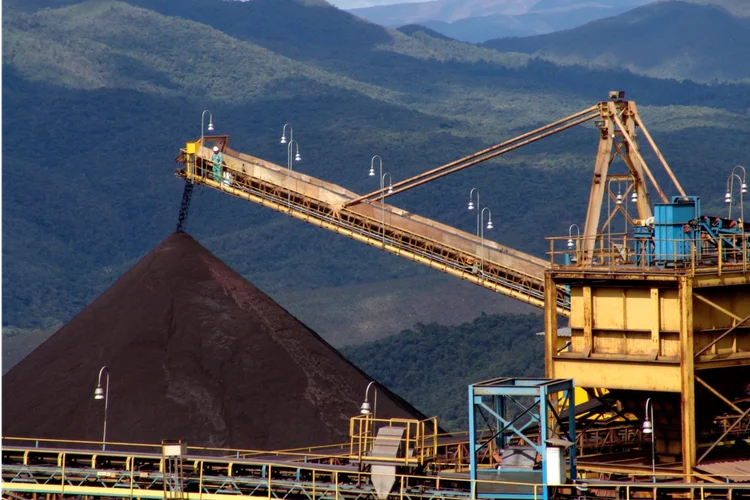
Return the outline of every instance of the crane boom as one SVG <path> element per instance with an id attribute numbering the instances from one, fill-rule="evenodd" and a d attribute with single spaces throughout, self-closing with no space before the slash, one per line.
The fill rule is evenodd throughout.
<path id="1" fill-rule="evenodd" d="M 197 142 L 187 143 L 177 160 L 186 166 L 177 170 L 177 175 L 194 184 L 200 184 L 246 200 L 251 201 L 389 252 L 415 261 L 483 287 L 541 308 L 544 306 L 544 272 L 548 262 L 538 258 L 382 202 L 363 202 L 349 207 L 348 202 L 357 198 L 357 194 L 338 186 L 228 148 L 228 136 L 211 136 Z M 217 179 L 213 176 L 211 166 L 211 149 L 205 146 L 206 142 L 220 144 L 224 155 L 223 175 Z M 570 305 L 564 288 L 557 290 L 557 313 L 568 317 Z"/>

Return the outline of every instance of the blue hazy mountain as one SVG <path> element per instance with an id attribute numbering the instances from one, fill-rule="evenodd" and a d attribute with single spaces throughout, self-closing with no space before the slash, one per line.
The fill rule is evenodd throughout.
<path id="1" fill-rule="evenodd" d="M 542 0 L 526 2 L 511 0 L 435 0 L 430 2 L 387 5 L 348 10 L 356 15 L 382 25 L 395 27 L 407 24 L 421 24 L 445 35 L 460 40 L 475 43 L 498 37 L 537 35 L 572 28 L 593 20 L 616 15 L 643 4 L 649 0 L 603 0 L 595 1 L 573 0 Z"/>
<path id="2" fill-rule="evenodd" d="M 662 78 L 692 79 L 698 81 L 750 79 L 750 2 L 699 2 L 665 1 L 646 5 L 612 18 L 598 20 L 574 29 L 534 37 L 502 38 L 487 41 L 482 45 L 503 52 L 519 52 L 567 65 L 577 64 L 598 68 L 626 68 L 637 73 Z"/>

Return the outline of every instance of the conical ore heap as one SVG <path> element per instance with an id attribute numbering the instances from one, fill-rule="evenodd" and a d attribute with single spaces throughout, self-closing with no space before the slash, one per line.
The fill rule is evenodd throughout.
<path id="1" fill-rule="evenodd" d="M 369 379 L 321 338 L 186 234 L 176 233 L 169 236 L 78 315 L 3 377 L 3 436 L 101 440 L 104 402 L 93 398 L 100 367 L 107 365 L 110 375 L 107 441 L 157 443 L 166 438 L 184 438 L 191 445 L 253 449 L 279 449 L 347 442 L 349 418 L 358 413 Z M 383 387 L 378 386 L 377 417 L 424 418 L 417 410 Z"/>

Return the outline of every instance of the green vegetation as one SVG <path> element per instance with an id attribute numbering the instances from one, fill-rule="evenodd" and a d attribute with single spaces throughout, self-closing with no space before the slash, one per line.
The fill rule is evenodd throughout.
<path id="1" fill-rule="evenodd" d="M 379 340 L 341 349 L 345 356 L 375 379 L 403 397 L 427 415 L 437 415 L 441 426 L 447 429 L 458 430 L 468 428 L 467 390 L 468 384 L 499 377 L 542 377 L 544 373 L 544 338 L 533 334 L 543 329 L 542 315 L 528 314 L 482 315 L 471 322 L 452 327 L 436 324 L 418 324 L 411 330 Z"/>
<path id="2" fill-rule="evenodd" d="M 410 35 L 366 23 L 319 1 L 257 0 L 250 2 L 146 0 L 18 0 L 3 3 L 4 190 L 3 219 L 3 325 L 43 330 L 68 320 L 174 229 L 183 184 L 173 177 L 174 159 L 184 142 L 198 138 L 202 110 L 211 109 L 218 133 L 229 133 L 232 146 L 283 165 L 287 152 L 278 142 L 281 125 L 291 121 L 304 161 L 294 168 L 364 193 L 376 186 L 366 174 L 372 154 L 380 154 L 395 181 L 427 170 L 583 108 L 605 97 L 608 89 L 623 88 L 637 101 L 651 132 L 688 192 L 702 194 L 705 211 L 721 211 L 726 174 L 736 164 L 747 163 L 748 145 L 736 138 L 750 134 L 750 84 L 705 85 L 648 78 L 623 71 L 598 71 L 576 66 L 565 67 L 519 54 L 507 54 L 417 32 Z M 475 307 L 453 307 L 458 293 L 447 280 L 435 287 L 433 271 L 264 209 L 214 192 L 197 190 L 187 228 L 208 249 L 338 345 L 402 330 L 423 318 L 456 324 L 476 316 Z M 465 210 L 469 189 L 480 185 L 483 205 L 491 206 L 495 228 L 487 238 L 542 256 L 548 248 L 544 236 L 565 234 L 570 223 L 583 221 L 597 137 L 594 127 L 582 127 L 394 198 L 394 205 L 473 232 L 474 217 Z M 354 322 L 339 322 L 324 317 L 329 310 L 356 318 Z M 406 314 L 419 307 L 420 318 Z"/>
<path id="3" fill-rule="evenodd" d="M 12 327 L 3 327 L 2 332 L 2 366 L 3 374 L 19 362 L 36 347 L 47 339 L 54 331 L 54 329 L 41 330 L 39 329 L 23 329 Z M 50 328 L 55 328 L 62 325 L 50 325 Z"/>

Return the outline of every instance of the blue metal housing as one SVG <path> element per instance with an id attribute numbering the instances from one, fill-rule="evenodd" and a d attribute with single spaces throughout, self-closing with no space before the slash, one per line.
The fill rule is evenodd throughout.
<path id="1" fill-rule="evenodd" d="M 469 405 L 470 473 L 472 483 L 472 498 L 512 499 L 516 500 L 550 498 L 549 493 L 550 464 L 546 461 L 548 447 L 557 446 L 567 450 L 567 460 L 570 480 L 576 480 L 575 410 L 574 383 L 572 379 L 548 379 L 498 378 L 470 385 L 468 389 Z M 515 468 L 501 465 L 497 468 L 479 468 L 477 454 L 492 443 L 500 449 L 505 448 L 514 437 L 522 446 L 541 459 L 541 463 L 529 468 Z M 490 431 L 478 429 L 477 420 L 480 415 L 484 423 L 489 424 Z M 507 481 L 512 483 L 483 483 L 477 487 L 477 479 L 488 481 Z M 518 411 L 513 415 L 509 412 L 511 408 Z"/>
<path id="2" fill-rule="evenodd" d="M 699 232 L 689 222 L 698 220 L 701 214 L 699 197 L 676 197 L 672 198 L 672 204 L 654 204 L 654 255 L 653 260 L 656 265 L 667 266 L 690 262 L 693 255 L 693 245 L 695 245 L 695 255 L 700 256 L 700 243 Z"/>

